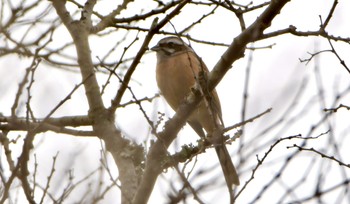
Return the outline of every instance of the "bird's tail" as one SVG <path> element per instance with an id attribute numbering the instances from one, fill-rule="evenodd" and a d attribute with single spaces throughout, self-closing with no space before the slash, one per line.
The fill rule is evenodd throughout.
<path id="1" fill-rule="evenodd" d="M 234 185 L 238 185 L 240 184 L 238 175 L 236 170 L 233 164 L 229 153 L 225 145 L 219 145 L 215 147 L 216 152 L 219 159 L 226 182 L 230 190 L 232 191 L 232 186 Z"/>

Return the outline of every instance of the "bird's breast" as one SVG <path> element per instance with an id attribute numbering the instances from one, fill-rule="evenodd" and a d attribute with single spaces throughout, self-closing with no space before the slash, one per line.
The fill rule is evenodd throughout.
<path id="1" fill-rule="evenodd" d="M 195 67 L 194 61 L 190 61 L 190 55 L 186 53 L 172 57 L 169 57 L 165 59 L 158 61 L 156 72 L 156 78 L 158 86 L 162 94 L 172 108 L 176 110 L 181 102 L 184 100 L 185 96 L 189 93 L 190 89 L 195 83 L 195 72 L 197 75 L 197 71 L 193 68 Z"/>

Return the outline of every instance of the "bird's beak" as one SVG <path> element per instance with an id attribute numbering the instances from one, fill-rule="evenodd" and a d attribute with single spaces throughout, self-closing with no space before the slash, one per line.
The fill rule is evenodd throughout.
<path id="1" fill-rule="evenodd" d="M 156 51 L 161 50 L 159 49 L 161 48 L 157 45 L 153 47 L 149 50 Z"/>

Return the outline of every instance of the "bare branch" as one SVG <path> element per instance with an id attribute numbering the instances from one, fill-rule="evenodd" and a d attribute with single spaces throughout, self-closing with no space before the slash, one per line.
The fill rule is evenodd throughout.
<path id="1" fill-rule="evenodd" d="M 346 105 L 340 104 L 338 107 L 334 108 L 325 108 L 324 111 L 326 112 L 330 111 L 331 112 L 337 112 L 340 108 L 344 108 L 348 110 L 350 110 L 350 107 Z"/>
<path id="2" fill-rule="evenodd" d="M 343 162 L 337 159 L 333 156 L 329 156 L 319 151 L 314 149 L 315 148 L 308 148 L 302 147 L 296 144 L 292 145 L 294 146 L 289 146 L 286 148 L 296 148 L 300 151 L 308 151 L 313 152 L 319 155 L 323 158 L 326 158 L 332 160 L 336 162 L 341 166 L 343 166 L 349 168 L 350 168 L 350 164 L 346 164 Z"/>

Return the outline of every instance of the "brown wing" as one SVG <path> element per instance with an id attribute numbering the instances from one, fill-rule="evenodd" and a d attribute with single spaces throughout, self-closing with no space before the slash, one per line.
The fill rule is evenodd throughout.
<path id="1" fill-rule="evenodd" d="M 211 110 L 214 115 L 214 117 L 218 117 L 218 118 L 222 124 L 223 123 L 222 118 L 222 114 L 220 101 L 217 93 L 215 89 L 214 89 L 207 98 L 208 105 L 210 106 Z M 209 73 L 209 71 L 207 67 L 201 58 L 200 58 L 196 55 L 198 60 L 199 66 L 204 72 Z"/>
<path id="2" fill-rule="evenodd" d="M 211 96 L 213 100 L 211 100 L 212 104 L 211 104 L 214 109 L 214 110 L 219 116 L 221 121 L 222 116 L 221 107 L 220 101 L 217 93 L 215 89 L 211 92 L 210 98 Z M 197 55 L 196 55 L 199 60 L 200 67 L 207 73 L 209 73 L 209 71 L 206 65 L 202 59 Z"/>

